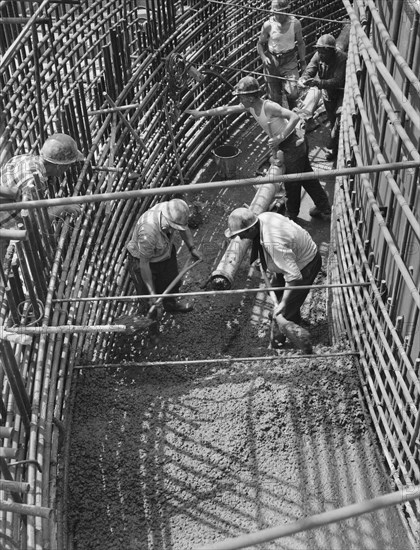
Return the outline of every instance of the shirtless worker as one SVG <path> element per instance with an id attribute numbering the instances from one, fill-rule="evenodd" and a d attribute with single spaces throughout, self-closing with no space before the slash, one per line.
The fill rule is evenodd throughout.
<path id="1" fill-rule="evenodd" d="M 300 120 L 297 114 L 270 100 L 263 100 L 260 96 L 260 88 L 256 79 L 247 75 L 239 81 L 233 93 L 240 99 L 240 105 L 227 105 L 203 111 L 197 110 L 187 110 L 186 112 L 197 118 L 202 117 L 235 114 L 249 112 L 255 119 L 260 126 L 269 136 L 269 144 L 275 157 L 277 150 L 283 151 L 284 156 L 285 174 L 308 172 L 313 172 L 308 156 L 308 147 L 306 139 L 297 135 L 295 128 Z M 303 187 L 312 199 L 315 205 L 309 212 L 311 216 L 320 218 L 327 222 L 330 218 L 331 212 L 328 196 L 317 178 L 311 178 L 306 180 L 284 183 L 286 194 L 286 216 L 295 221 L 299 214 L 301 198 L 301 188 Z"/>

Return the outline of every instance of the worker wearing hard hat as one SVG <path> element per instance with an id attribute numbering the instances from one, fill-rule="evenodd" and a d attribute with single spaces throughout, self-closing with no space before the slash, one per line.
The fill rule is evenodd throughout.
<path id="1" fill-rule="evenodd" d="M 327 160 L 335 160 L 338 152 L 340 123 L 345 81 L 346 65 L 347 56 L 343 51 L 336 48 L 336 42 L 334 37 L 328 33 L 320 37 L 315 45 L 316 51 L 306 69 L 299 80 L 298 85 L 302 87 L 318 87 L 322 92 L 322 96 L 325 108 L 330 125 L 330 146 L 327 155 Z"/>
<path id="2" fill-rule="evenodd" d="M 28 154 L 19 155 L 11 158 L 0 170 L 0 194 L 5 199 L 20 200 L 24 192 L 31 199 L 40 198 L 48 198 L 43 194 L 47 188 L 47 181 L 49 177 L 60 177 L 71 165 L 84 160 L 83 154 L 79 151 L 76 143 L 73 138 L 65 134 L 58 133 L 49 137 L 42 146 L 39 156 Z M 0 225 L 2 229 L 8 229 L 18 224 L 19 213 L 15 211 L 5 211 L 0 213 Z M 67 213 L 79 213 L 81 208 L 77 205 L 67 205 L 63 206 L 48 207 L 48 213 L 51 218 Z"/>
<path id="3" fill-rule="evenodd" d="M 272 15 L 262 26 L 257 46 L 257 51 L 260 56 L 264 66 L 270 99 L 281 104 L 283 88 L 286 95 L 289 108 L 294 109 L 298 97 L 298 90 L 297 83 L 299 76 L 298 57 L 299 59 L 301 73 L 306 68 L 305 47 L 301 25 L 298 19 L 289 14 L 290 0 L 273 0 L 271 4 Z"/>
<path id="4" fill-rule="evenodd" d="M 201 259 L 201 255 L 195 246 L 191 232 L 188 226 L 189 208 L 186 202 L 177 198 L 166 202 L 158 203 L 140 216 L 127 247 L 129 254 L 129 270 L 138 294 L 162 294 L 178 274 L 176 247 L 174 246 L 175 230 L 179 231 L 180 236 L 187 246 L 193 259 Z M 164 310 L 171 313 L 187 313 L 193 309 L 192 304 L 175 298 L 169 294 L 162 302 Z M 171 290 L 175 293 L 179 292 L 180 282 Z"/>
<path id="5" fill-rule="evenodd" d="M 297 324 L 302 324 L 301 307 L 309 293 L 309 289 L 295 290 L 289 290 L 287 287 L 306 286 L 312 285 L 322 266 L 322 259 L 315 243 L 307 231 L 286 217 L 276 213 L 266 212 L 257 215 L 248 208 L 241 207 L 233 210 L 228 219 L 228 228 L 225 232 L 226 237 L 231 238 L 250 239 L 252 242 L 251 263 L 259 259 L 264 270 L 269 270 L 273 274 L 272 287 L 286 287 L 285 290 L 276 291 L 276 295 L 279 301 L 273 312 L 273 319 L 277 314 L 282 314 L 284 318 Z M 276 328 L 277 324 L 273 321 L 272 326 L 271 343 L 272 347 L 278 347 L 285 339 Z"/>
<path id="6" fill-rule="evenodd" d="M 249 112 L 269 137 L 268 142 L 275 158 L 277 150 L 283 151 L 285 170 L 286 174 L 313 172 L 308 156 L 308 147 L 306 138 L 297 134 L 296 127 L 300 120 L 298 115 L 292 111 L 283 107 L 274 101 L 260 99 L 260 88 L 257 80 L 249 75 L 239 81 L 233 93 L 240 99 L 240 105 L 227 105 L 203 111 L 197 110 L 186 111 L 195 117 L 212 116 Z M 316 206 L 309 211 L 311 216 L 318 217 L 326 221 L 330 219 L 331 209 L 327 194 L 316 177 L 300 181 L 285 182 L 287 216 L 294 220 L 298 217 L 301 200 L 301 189 L 304 188 Z"/>

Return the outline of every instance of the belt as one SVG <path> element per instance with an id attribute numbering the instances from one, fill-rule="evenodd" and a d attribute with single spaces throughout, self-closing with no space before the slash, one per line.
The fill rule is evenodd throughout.
<path id="1" fill-rule="evenodd" d="M 278 53 L 272 52 L 268 52 L 275 57 L 283 57 L 288 55 L 296 51 L 296 48 L 295 48 L 282 52 Z"/>

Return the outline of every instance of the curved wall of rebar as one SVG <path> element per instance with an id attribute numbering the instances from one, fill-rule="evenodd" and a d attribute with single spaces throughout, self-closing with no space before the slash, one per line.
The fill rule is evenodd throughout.
<path id="1" fill-rule="evenodd" d="M 81 170 L 69 171 L 63 181 L 50 182 L 49 196 L 58 197 L 166 187 L 188 183 L 214 146 L 223 142 L 229 131 L 229 120 L 220 118 L 197 122 L 183 113 L 188 107 L 205 108 L 231 101 L 231 88 L 242 75 L 262 72 L 253 46 L 267 11 L 254 2 L 247 6 L 222 1 L 80 0 L 32 3 L 0 1 L 2 21 L 0 79 L 0 165 L 16 154 L 38 151 L 46 137 L 57 130 L 74 135 L 87 158 Z M 343 282 L 368 281 L 372 286 L 332 293 L 332 302 L 348 312 L 348 327 L 336 315 L 336 337 L 347 328 L 356 349 L 361 353 L 360 374 L 369 409 L 396 485 L 419 484 L 419 350 L 414 331 L 419 328 L 419 309 L 413 296 L 419 283 L 419 265 L 417 169 L 339 178 L 335 211 L 336 264 L 331 267 L 332 278 Z M 58 459 L 65 451 L 70 392 L 74 365 L 107 360 L 108 333 L 45 334 L 31 338 L 30 344 L 12 338 L 0 340 L 1 429 L 0 466 L 0 545 L 32 549 L 65 548 L 65 523 L 62 519 L 58 482 L 65 483 Z M 82 215 L 75 220 L 68 217 L 51 224 L 43 209 L 24 211 L 23 220 L 28 240 L 0 241 L 2 264 L 0 283 L 0 326 L 108 325 L 125 310 L 124 301 L 59 302 L 67 298 L 131 294 L 132 288 L 125 266 L 125 245 L 136 217 L 161 197 L 152 196 L 136 199 L 84 204 Z M 312 0 L 294 0 L 294 10 L 301 16 L 309 57 L 317 36 L 328 32 L 339 35 L 344 19 L 352 19 L 340 162 L 350 166 L 418 159 L 419 129 L 412 112 L 419 114 L 419 47 L 418 32 L 404 33 L 407 24 L 418 30 L 419 8 L 407 1 L 398 13 L 388 13 L 385 3 Z M 406 511 L 413 530 L 418 510 L 413 503 Z M 204 80 L 194 78 L 194 69 L 201 70 Z M 393 42 L 385 35 L 388 28 Z"/>

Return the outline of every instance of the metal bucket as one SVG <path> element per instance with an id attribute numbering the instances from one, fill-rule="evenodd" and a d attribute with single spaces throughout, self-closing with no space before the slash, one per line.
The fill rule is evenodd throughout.
<path id="1" fill-rule="evenodd" d="M 236 179 L 237 158 L 241 152 L 241 150 L 234 146 L 230 145 L 223 145 L 216 148 L 212 151 L 217 168 L 220 176 L 225 179 Z"/>

